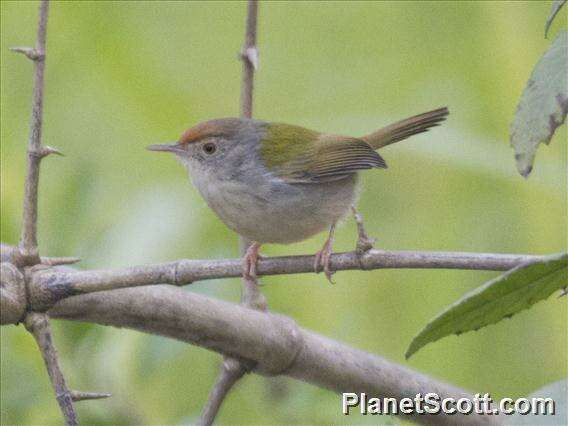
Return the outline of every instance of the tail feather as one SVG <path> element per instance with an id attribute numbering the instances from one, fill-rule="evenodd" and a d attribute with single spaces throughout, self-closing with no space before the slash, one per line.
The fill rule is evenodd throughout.
<path id="1" fill-rule="evenodd" d="M 428 129 L 439 125 L 445 120 L 449 113 L 448 107 L 444 107 L 405 119 L 380 129 L 370 134 L 360 138 L 371 146 L 375 150 L 391 144 L 405 139 L 413 135 L 427 131 Z"/>

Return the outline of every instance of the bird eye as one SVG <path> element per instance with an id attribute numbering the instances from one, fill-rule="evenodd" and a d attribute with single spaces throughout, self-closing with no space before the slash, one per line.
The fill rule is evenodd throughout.
<path id="1" fill-rule="evenodd" d="M 211 155 L 215 153 L 217 149 L 217 147 L 215 143 L 209 142 L 210 143 L 205 143 L 202 148 L 205 153 L 209 155 Z"/>

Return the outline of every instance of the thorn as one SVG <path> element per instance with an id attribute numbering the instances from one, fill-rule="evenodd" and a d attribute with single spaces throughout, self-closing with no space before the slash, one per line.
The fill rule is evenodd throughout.
<path id="1" fill-rule="evenodd" d="M 41 159 L 52 154 L 56 154 L 62 156 L 64 155 L 57 149 L 53 147 L 47 146 L 42 146 L 39 150 L 39 151 L 36 150 L 28 151 L 28 154 L 33 156 L 38 157 Z"/>
<path id="2" fill-rule="evenodd" d="M 65 156 L 59 150 L 53 147 L 47 146 L 43 146 L 41 150 L 40 155 L 42 158 L 52 154 L 55 154 L 61 156 Z"/>
<path id="3" fill-rule="evenodd" d="M 85 392 L 72 390 L 70 391 L 72 400 L 76 402 L 79 401 L 88 400 L 103 399 L 108 398 L 112 396 L 110 393 L 103 393 L 89 392 Z"/>
<path id="4" fill-rule="evenodd" d="M 28 58 L 35 61 L 44 59 L 44 55 L 37 50 L 37 49 L 29 47 L 11 47 L 10 50 L 16 53 L 22 53 Z"/>
<path id="5" fill-rule="evenodd" d="M 47 258 L 42 258 L 42 264 L 45 265 L 51 266 L 68 265 L 77 263 L 81 261 L 81 259 L 77 257 L 51 257 Z"/>
<path id="6" fill-rule="evenodd" d="M 258 70 L 259 64 L 259 58 L 258 49 L 255 47 L 247 47 L 242 55 L 242 58 L 246 59 L 252 66 L 255 71 Z"/>

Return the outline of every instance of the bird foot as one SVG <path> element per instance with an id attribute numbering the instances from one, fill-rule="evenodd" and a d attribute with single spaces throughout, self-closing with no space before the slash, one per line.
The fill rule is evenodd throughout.
<path id="1" fill-rule="evenodd" d="M 257 261 L 263 257 L 259 253 L 260 243 L 253 242 L 248 247 L 243 258 L 243 277 L 247 279 L 256 279 L 257 273 Z"/>
<path id="2" fill-rule="evenodd" d="M 376 241 L 376 239 L 368 236 L 365 229 L 362 216 L 356 209 L 353 205 L 352 210 L 354 218 L 356 222 L 358 231 L 358 238 L 356 246 L 356 254 L 361 255 L 374 248 L 374 244 Z"/>
<path id="3" fill-rule="evenodd" d="M 326 277 L 331 284 L 335 284 L 332 278 L 334 272 L 330 268 L 330 260 L 332 253 L 332 246 L 333 240 L 329 237 L 324 244 L 321 250 L 315 254 L 314 269 L 316 273 L 323 271 Z"/>

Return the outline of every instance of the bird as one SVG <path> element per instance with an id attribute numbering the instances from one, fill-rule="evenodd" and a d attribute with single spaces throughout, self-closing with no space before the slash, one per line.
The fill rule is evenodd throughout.
<path id="1" fill-rule="evenodd" d="M 323 271 L 331 282 L 330 260 L 335 227 L 355 205 L 358 196 L 359 172 L 371 169 L 387 169 L 387 164 L 377 150 L 439 125 L 447 118 L 449 111 L 446 106 L 401 120 L 361 137 L 354 137 L 323 133 L 295 125 L 248 118 L 219 118 L 202 122 L 186 130 L 175 143 L 149 145 L 148 150 L 173 153 L 186 169 L 192 181 L 207 204 L 228 227 L 251 242 L 243 258 L 243 276 L 255 278 L 260 246 L 264 244 L 289 244 L 305 240 L 326 230 L 330 231 L 322 249 L 316 253 L 314 265 L 315 272 Z"/>

